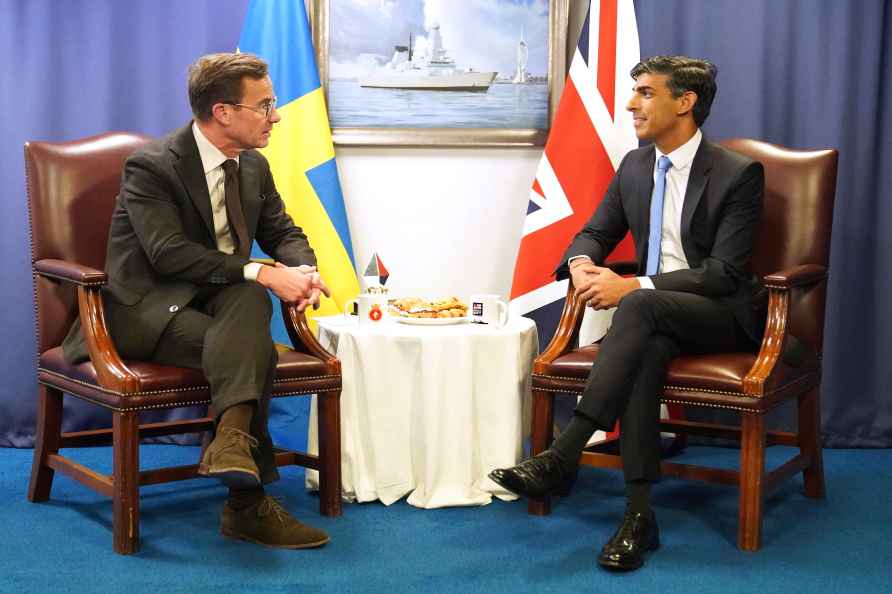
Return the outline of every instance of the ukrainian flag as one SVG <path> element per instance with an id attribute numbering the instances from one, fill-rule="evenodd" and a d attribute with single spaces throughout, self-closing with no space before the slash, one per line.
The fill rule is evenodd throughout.
<path id="1" fill-rule="evenodd" d="M 305 6 L 303 0 L 250 0 L 239 44 L 239 51 L 254 53 L 268 62 L 282 120 L 276 126 L 268 146 L 261 151 L 269 161 L 277 188 L 285 203 L 287 211 L 307 235 L 317 256 L 319 271 L 332 292 L 332 299 L 324 299 L 316 315 L 329 315 L 342 313 L 345 302 L 358 294 L 359 288 L 354 268 L 352 247 L 343 197 L 338 176 L 324 95 L 319 78 Z"/>

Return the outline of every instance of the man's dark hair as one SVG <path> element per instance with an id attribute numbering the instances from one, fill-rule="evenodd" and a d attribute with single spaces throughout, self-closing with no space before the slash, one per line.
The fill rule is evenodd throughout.
<path id="1" fill-rule="evenodd" d="M 201 121 L 206 121 L 211 118 L 213 105 L 220 103 L 240 103 L 243 96 L 243 77 L 249 77 L 258 81 L 268 75 L 268 66 L 266 62 L 253 54 L 245 53 L 219 53 L 202 56 L 189 67 L 188 88 L 190 104 L 194 116 Z"/>
<path id="2" fill-rule="evenodd" d="M 630 72 L 632 78 L 636 79 L 643 74 L 659 74 L 668 76 L 667 85 L 674 98 L 680 97 L 683 93 L 690 91 L 696 93 L 697 100 L 693 110 L 694 120 L 697 126 L 701 127 L 707 118 L 717 90 L 716 82 L 717 70 L 716 66 L 707 60 L 691 58 L 684 56 L 654 56 L 637 64 Z"/>

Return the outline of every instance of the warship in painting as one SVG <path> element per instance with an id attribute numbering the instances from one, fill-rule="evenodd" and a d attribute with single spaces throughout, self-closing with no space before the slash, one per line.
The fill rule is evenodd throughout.
<path id="1" fill-rule="evenodd" d="M 380 88 L 422 90 L 465 91 L 475 91 L 486 92 L 496 76 L 497 72 L 480 72 L 471 68 L 461 69 L 457 67 L 454 60 L 443 47 L 439 24 L 434 24 L 431 31 L 431 50 L 429 56 L 413 56 L 411 33 L 408 46 L 396 46 L 394 54 L 390 62 L 378 68 L 368 75 L 359 79 L 359 86 L 367 88 Z"/>

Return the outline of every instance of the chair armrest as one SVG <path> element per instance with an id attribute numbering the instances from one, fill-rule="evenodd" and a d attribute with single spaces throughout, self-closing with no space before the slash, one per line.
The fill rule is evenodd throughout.
<path id="1" fill-rule="evenodd" d="M 104 308 L 100 289 L 107 281 L 107 274 L 94 268 L 63 260 L 53 259 L 44 259 L 34 262 L 33 268 L 38 275 L 59 281 L 69 282 L 77 285 L 78 307 L 83 336 L 100 385 L 104 389 L 124 394 L 137 392 L 141 390 L 139 377 L 126 366 L 115 348 L 105 321 Z"/>
<path id="2" fill-rule="evenodd" d="M 787 331 L 790 317 L 791 302 L 790 298 L 791 290 L 797 288 L 810 288 L 827 278 L 827 268 L 819 265 L 808 264 L 797 266 L 767 275 L 763 279 L 763 284 L 768 290 L 768 308 L 766 326 L 759 352 L 753 365 L 742 381 L 744 393 L 758 397 L 764 395 L 766 388 L 771 388 L 773 372 L 781 360 L 788 342 L 792 342 L 794 349 L 799 340 Z M 814 355 L 811 358 L 815 364 L 818 356 Z"/>
<path id="3" fill-rule="evenodd" d="M 814 284 L 827 278 L 827 269 L 823 266 L 811 264 L 806 264 L 793 267 L 767 275 L 762 280 L 763 285 L 770 289 L 780 289 L 787 290 L 798 287 Z"/>
<path id="4" fill-rule="evenodd" d="M 568 284 L 568 291 L 557 329 L 554 334 L 551 341 L 544 351 L 533 362 L 533 373 L 544 373 L 549 365 L 558 357 L 570 351 L 574 347 L 574 342 L 578 335 L 584 312 L 585 304 L 576 299 L 573 283 L 569 279 Z"/>
<path id="5" fill-rule="evenodd" d="M 33 265 L 34 269 L 39 275 L 50 278 L 70 282 L 84 286 L 105 284 L 107 281 L 106 273 L 87 266 L 63 260 L 53 259 L 43 259 L 36 261 Z"/>
<path id="6" fill-rule="evenodd" d="M 100 284 L 83 284 L 78 286 L 79 315 L 83 334 L 90 358 L 96 372 L 97 378 L 101 387 L 124 395 L 138 392 L 142 389 L 139 377 L 125 365 L 115 347 L 106 324 Z"/>
<path id="7" fill-rule="evenodd" d="M 308 324 L 305 314 L 298 311 L 297 304 L 290 304 L 282 301 L 281 305 L 283 318 L 285 326 L 295 350 L 321 359 L 326 366 L 329 373 L 334 374 L 340 374 L 341 370 L 340 361 L 320 344 Z"/>
<path id="8" fill-rule="evenodd" d="M 535 360 L 533 366 L 533 373 L 544 373 L 549 365 L 557 358 L 569 352 L 575 345 L 577 339 L 585 308 L 585 304 L 577 301 L 575 293 L 575 289 L 570 278 L 567 296 L 558 326 L 549 344 Z M 602 265 L 620 275 L 631 275 L 636 273 L 638 264 L 634 261 L 609 261 Z"/>

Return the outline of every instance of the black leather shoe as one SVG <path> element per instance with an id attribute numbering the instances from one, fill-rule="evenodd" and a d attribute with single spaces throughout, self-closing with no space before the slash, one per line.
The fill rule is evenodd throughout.
<path id="1" fill-rule="evenodd" d="M 552 494 L 566 494 L 569 490 L 576 477 L 576 472 L 568 472 L 563 469 L 557 454 L 550 450 L 545 451 L 510 468 L 493 470 L 489 475 L 492 480 L 510 491 L 522 496 L 530 498 L 537 498 Z"/>
<path id="2" fill-rule="evenodd" d="M 644 552 L 656 550 L 659 546 L 659 533 L 657 524 L 653 514 L 648 515 L 631 511 L 627 508 L 623 521 L 618 530 L 604 546 L 599 554 L 598 562 L 601 566 L 611 570 L 628 571 L 640 568 L 644 563 Z"/>

